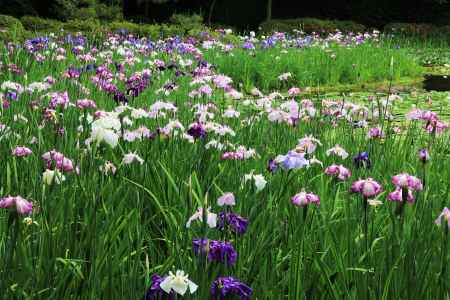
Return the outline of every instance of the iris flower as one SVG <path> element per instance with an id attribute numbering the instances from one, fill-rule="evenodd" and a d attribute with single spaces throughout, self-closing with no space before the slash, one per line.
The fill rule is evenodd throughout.
<path id="1" fill-rule="evenodd" d="M 292 204 L 296 205 L 297 206 L 304 207 L 310 204 L 314 204 L 318 206 L 320 205 L 320 199 L 318 195 L 312 193 L 308 193 L 304 191 L 301 191 L 301 192 L 293 196 L 291 199 Z"/>
<path id="2" fill-rule="evenodd" d="M 264 189 L 267 183 L 267 182 L 262 174 L 253 174 L 253 170 L 251 173 L 244 175 L 243 181 L 245 185 L 248 181 L 253 181 L 255 185 L 256 189 L 256 192 L 258 192 Z"/>
<path id="3" fill-rule="evenodd" d="M 25 199 L 20 196 L 6 196 L 8 197 L 1 198 L 0 201 L 0 208 L 15 208 L 18 214 L 27 215 L 31 214 L 33 207 L 33 203 Z"/>
<path id="4" fill-rule="evenodd" d="M 374 197 L 381 193 L 383 190 L 382 186 L 376 181 L 371 178 L 366 178 L 368 179 L 361 179 L 356 181 L 352 183 L 351 189 L 350 191 L 354 193 L 360 193 L 365 199 L 369 198 Z"/>
<path id="5" fill-rule="evenodd" d="M 220 197 L 217 200 L 217 204 L 220 206 L 233 206 L 236 204 L 235 199 L 234 193 L 228 192 L 226 193 L 225 193 Z"/>
<path id="6" fill-rule="evenodd" d="M 441 213 L 435 221 L 435 224 L 439 226 L 443 225 L 442 224 L 442 221 L 444 221 L 444 224 L 447 223 L 447 225 L 450 229 L 450 210 L 446 207 L 445 206 L 443 210 Z"/>
<path id="7" fill-rule="evenodd" d="M 190 228 L 192 222 L 196 220 L 203 221 L 203 208 L 198 208 L 198 209 L 188 220 L 186 224 L 186 228 Z M 206 220 L 209 227 L 210 228 L 215 228 L 217 224 L 217 214 L 210 212 L 208 207 L 208 209 L 206 211 Z"/>
<path id="8" fill-rule="evenodd" d="M 159 285 L 163 291 L 169 294 L 173 291 L 178 294 L 183 296 L 187 292 L 188 288 L 191 295 L 196 291 L 198 287 L 195 283 L 188 279 L 188 274 L 181 270 L 177 270 L 175 274 L 169 271 L 169 274 Z"/>
<path id="9" fill-rule="evenodd" d="M 252 295 L 253 291 L 250 287 L 236 279 L 230 276 L 226 277 L 219 277 L 212 283 L 211 288 L 211 295 L 212 299 L 226 299 L 232 295 L 238 296 L 241 300 L 246 300 L 250 299 L 251 295 Z"/>

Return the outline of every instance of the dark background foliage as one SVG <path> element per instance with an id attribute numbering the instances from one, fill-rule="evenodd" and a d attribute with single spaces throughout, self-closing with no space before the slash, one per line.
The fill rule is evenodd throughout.
<path id="1" fill-rule="evenodd" d="M 190 14 L 194 13 L 201 14 L 205 20 L 214 23 L 233 26 L 240 29 L 256 29 L 260 23 L 266 20 L 269 14 L 271 18 L 276 19 L 311 17 L 325 19 L 353 20 L 368 26 L 381 27 L 388 23 L 396 22 L 431 23 L 438 25 L 450 25 L 450 2 L 443 0 L 319 0 L 313 1 L 291 0 L 0 0 L 0 14 L 6 14 L 18 17 L 25 15 L 32 15 L 63 20 L 75 18 L 81 19 L 88 18 L 120 19 L 123 15 L 126 19 L 138 22 L 165 22 L 175 13 Z"/>

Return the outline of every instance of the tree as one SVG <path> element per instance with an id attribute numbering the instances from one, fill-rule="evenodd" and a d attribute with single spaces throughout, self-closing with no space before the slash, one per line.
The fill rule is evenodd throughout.
<path id="1" fill-rule="evenodd" d="M 208 17 L 207 22 L 208 22 L 208 26 L 211 26 L 211 22 L 212 16 L 217 0 L 212 0 L 212 2 L 209 9 Z"/>
<path id="2" fill-rule="evenodd" d="M 53 5 L 53 9 L 55 13 L 55 15 L 65 20 L 76 18 L 84 19 L 91 18 L 95 18 L 96 16 L 95 8 L 96 4 L 96 0 L 55 0 Z"/>
<path id="3" fill-rule="evenodd" d="M 164 4 L 172 2 L 178 2 L 175 0 L 137 0 L 137 3 L 140 7 L 140 5 L 144 4 L 144 16 L 147 17 L 150 15 L 150 8 L 151 4 Z"/>
<path id="4" fill-rule="evenodd" d="M 266 21 L 270 21 L 272 18 L 272 0 L 267 0 L 266 18 Z"/>

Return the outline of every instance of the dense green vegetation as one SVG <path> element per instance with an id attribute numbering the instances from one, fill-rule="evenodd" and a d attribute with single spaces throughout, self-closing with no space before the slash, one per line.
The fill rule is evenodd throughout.
<path id="1" fill-rule="evenodd" d="M 394 91 L 395 83 L 420 75 L 434 49 L 448 50 L 443 40 L 430 40 L 426 45 L 415 39 L 399 39 L 377 33 L 304 35 L 250 33 L 244 36 L 204 27 L 197 17 L 174 16 L 170 24 L 142 25 L 121 21 L 102 23 L 98 20 L 61 22 L 24 17 L 20 21 L 0 15 L 0 28 L 13 28 L 0 46 L 0 213 L 0 296 L 6 299 L 166 299 L 178 292 L 177 299 L 219 299 L 217 292 L 243 299 L 448 299 L 450 287 L 449 257 L 450 198 L 449 121 L 450 113 L 450 92 Z M 387 82 L 387 92 L 364 91 L 332 93 L 308 92 L 307 87 L 376 83 Z M 184 270 L 199 289 L 189 287 L 182 277 L 181 292 L 172 282 L 167 293 L 162 282 L 178 270 Z M 240 289 L 227 290 L 222 275 L 238 279 Z M 445 60 L 435 60 L 435 64 L 445 68 Z"/>
<path id="2" fill-rule="evenodd" d="M 373 45 L 369 44 L 352 48 L 348 48 L 336 45 L 336 46 L 324 49 L 319 46 L 281 51 L 277 49 L 271 49 L 250 53 L 246 50 L 238 50 L 223 54 L 212 51 L 208 52 L 205 57 L 209 61 L 217 65 L 219 71 L 232 77 L 235 82 L 243 83 L 248 91 L 255 86 L 268 90 L 279 89 L 284 86 L 297 85 L 308 87 L 321 86 L 325 85 L 330 86 L 340 84 L 378 82 L 388 79 L 397 80 L 403 77 L 416 77 L 422 74 L 421 69 L 413 57 L 408 55 L 405 49 L 396 49 L 389 45 Z M 285 82 L 278 79 L 278 75 L 289 72 L 292 76 Z"/>

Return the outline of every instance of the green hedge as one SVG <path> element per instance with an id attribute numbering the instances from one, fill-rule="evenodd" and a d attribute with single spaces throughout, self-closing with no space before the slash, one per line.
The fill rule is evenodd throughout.
<path id="1" fill-rule="evenodd" d="M 183 35 L 188 32 L 183 27 L 179 25 L 161 24 L 161 31 L 162 37 L 179 36 L 183 36 Z"/>
<path id="2" fill-rule="evenodd" d="M 157 39 L 172 36 L 182 36 L 204 30 L 208 30 L 202 23 L 202 17 L 198 15 L 182 15 L 174 14 L 170 20 L 170 24 L 140 24 L 124 21 L 110 23 L 108 26 L 111 31 L 116 31 L 123 30 L 134 35 L 142 37 L 148 37 L 153 39 Z"/>
<path id="3" fill-rule="evenodd" d="M 189 26 L 187 27 L 175 24 L 137 24 L 129 22 L 114 22 L 109 25 L 109 29 L 114 32 L 124 30 L 129 33 L 141 37 L 147 37 L 156 40 L 161 38 L 165 38 L 173 36 L 184 36 L 186 35 L 197 36 L 203 31 L 208 31 L 210 30 L 205 26 L 193 28 Z"/>
<path id="4" fill-rule="evenodd" d="M 134 35 L 139 35 L 141 34 L 143 29 L 141 25 L 134 23 L 123 21 L 121 22 L 113 22 L 108 25 L 109 29 L 114 32 L 117 31 L 121 30 L 125 30 L 130 33 Z"/>
<path id="5" fill-rule="evenodd" d="M 162 25 L 156 24 L 138 24 L 124 21 L 122 22 L 113 22 L 109 24 L 110 31 L 117 32 L 121 30 L 125 30 L 128 33 L 141 37 L 147 37 L 153 39 L 158 39 L 163 36 L 162 29 Z"/>
<path id="6" fill-rule="evenodd" d="M 17 19 L 13 17 L 5 15 L 0 15 L 0 40 L 19 40 L 23 39 L 25 32 L 24 28 L 21 22 Z"/>
<path id="7" fill-rule="evenodd" d="M 50 19 L 45 19 L 33 16 L 23 16 L 20 20 L 26 30 L 33 32 L 54 32 L 59 31 L 62 27 L 63 29 L 63 23 L 59 21 Z"/>
<path id="8" fill-rule="evenodd" d="M 80 20 L 76 19 L 70 20 L 66 22 L 61 22 L 56 20 L 46 19 L 41 18 L 32 16 L 25 16 L 20 19 L 26 30 L 33 32 L 48 33 L 52 32 L 56 32 L 62 29 L 66 31 L 73 32 L 87 32 L 102 31 L 105 29 L 98 20 L 94 19 Z"/>
<path id="9" fill-rule="evenodd" d="M 385 24 L 384 30 L 385 32 L 390 33 L 408 35 L 422 36 L 426 36 L 430 34 L 437 29 L 436 28 L 436 27 L 430 24 L 417 23 L 390 23 L 386 25 Z"/>
<path id="10" fill-rule="evenodd" d="M 353 21 L 344 21 L 336 20 L 332 22 L 335 24 L 336 28 L 344 32 L 352 32 L 356 33 L 359 32 L 363 32 L 367 30 L 367 28 L 365 25 L 357 23 Z"/>
<path id="11" fill-rule="evenodd" d="M 447 41 L 450 45 L 450 25 L 446 25 L 444 26 L 438 28 L 438 29 L 441 35 L 445 38 L 446 38 Z"/>
<path id="12" fill-rule="evenodd" d="M 267 33 L 276 31 L 283 32 L 292 32 L 295 30 L 301 30 L 307 33 L 318 32 L 323 32 L 327 33 L 337 31 L 335 30 L 340 30 L 344 32 L 362 32 L 367 28 L 363 25 L 352 21 L 327 20 L 323 20 L 312 18 L 300 18 L 298 19 L 282 19 L 284 20 L 274 19 L 269 21 L 263 22 L 260 26 L 261 30 Z"/>
<path id="13" fill-rule="evenodd" d="M 169 24 L 140 24 L 124 21 L 107 22 L 103 24 L 97 19 L 90 19 L 80 20 L 76 19 L 63 22 L 31 16 L 24 16 L 19 20 L 13 17 L 5 15 L 0 15 L 0 40 L 22 40 L 27 37 L 36 32 L 43 33 L 58 32 L 62 29 L 69 32 L 83 32 L 87 34 L 101 32 L 118 31 L 123 29 L 136 36 L 157 39 L 173 36 L 184 36 L 188 35 L 200 38 L 205 36 L 201 34 L 206 32 L 211 36 L 215 37 L 218 33 L 202 24 L 202 17 L 198 15 L 173 15 Z M 301 18 L 297 19 L 290 19 L 280 20 L 274 19 L 270 21 L 263 22 L 260 27 L 261 31 L 265 33 L 269 33 L 274 31 L 287 32 L 291 33 L 295 30 L 302 30 L 307 33 L 315 32 L 322 33 L 327 33 L 339 30 L 343 32 L 364 32 L 367 28 L 363 25 L 352 21 L 326 20 L 322 20 L 311 18 Z M 450 25 L 438 27 L 428 24 L 400 23 L 391 23 L 384 26 L 384 31 L 398 35 L 428 37 L 435 36 L 441 39 L 450 41 Z M 226 36 L 232 41 L 236 40 L 234 35 Z M 111 15 L 108 11 L 107 15 Z"/>
<path id="14" fill-rule="evenodd" d="M 384 28 L 384 32 L 391 33 L 397 35 L 411 37 L 421 37 L 423 38 L 436 37 L 450 44 L 450 25 L 440 26 L 436 26 L 431 24 L 421 23 L 388 23 Z"/>
<path id="15" fill-rule="evenodd" d="M 70 20 L 67 22 L 63 23 L 63 29 L 67 31 L 74 32 L 86 32 L 103 31 L 105 26 L 101 26 L 99 20 L 93 19 L 89 19 L 87 20 Z"/>
<path id="16" fill-rule="evenodd" d="M 123 15 L 122 10 L 120 6 L 115 6 L 107 5 L 103 3 L 98 3 L 95 7 L 97 18 L 105 22 L 122 21 L 123 19 Z"/>
<path id="17" fill-rule="evenodd" d="M 109 29 L 114 32 L 117 32 L 121 30 L 125 30 L 128 33 L 141 37 L 147 37 L 153 39 L 158 39 L 173 36 L 183 36 L 189 32 L 187 29 L 181 26 L 169 24 L 138 24 L 127 22 L 114 22 L 109 25 Z"/>
<path id="18" fill-rule="evenodd" d="M 200 15 L 195 14 L 191 15 L 177 14 L 173 14 L 170 19 L 170 23 L 172 24 L 181 30 L 183 30 L 185 34 L 192 30 L 197 30 L 202 29 L 204 28 L 203 23 L 203 17 Z"/>

